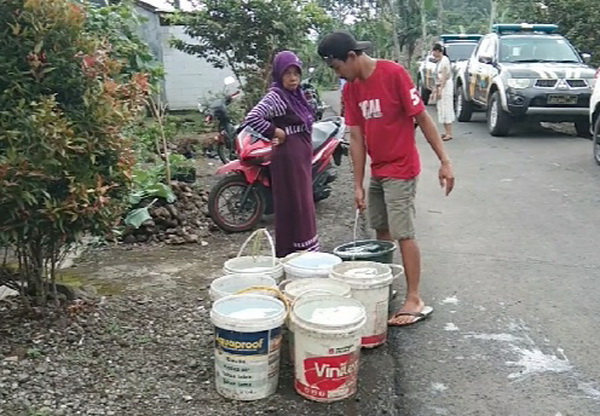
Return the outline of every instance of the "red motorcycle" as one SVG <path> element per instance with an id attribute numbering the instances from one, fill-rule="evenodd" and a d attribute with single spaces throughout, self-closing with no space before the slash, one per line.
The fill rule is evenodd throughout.
<path id="1" fill-rule="evenodd" d="M 229 232 L 243 232 L 253 229 L 264 216 L 273 213 L 273 205 L 269 165 L 272 148 L 270 141 L 249 127 L 245 127 L 237 134 L 236 146 L 239 159 L 230 162 L 217 170 L 217 174 L 225 175 L 210 191 L 208 205 L 209 213 L 214 222 L 223 230 Z M 326 199 L 332 192 L 331 184 L 338 176 L 332 161 L 339 167 L 343 155 L 348 155 L 349 143 L 344 139 L 345 125 L 342 117 L 330 117 L 314 123 L 312 133 L 313 155 L 312 163 L 313 181 L 313 197 L 315 202 Z"/>

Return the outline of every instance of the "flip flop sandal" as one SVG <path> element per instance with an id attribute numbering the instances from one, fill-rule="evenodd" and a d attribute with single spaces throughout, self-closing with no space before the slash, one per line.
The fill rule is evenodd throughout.
<path id="1" fill-rule="evenodd" d="M 449 141 L 453 139 L 453 138 L 454 137 L 450 136 L 443 135 L 442 138 L 443 141 Z"/>
<path id="2" fill-rule="evenodd" d="M 394 315 L 388 322 L 388 326 L 397 326 L 395 327 L 408 326 L 412 325 L 427 319 L 433 312 L 433 307 L 425 306 L 421 312 L 399 312 Z M 411 316 L 415 318 L 411 322 L 404 324 L 398 324 L 390 323 L 390 321 L 401 316 Z"/>

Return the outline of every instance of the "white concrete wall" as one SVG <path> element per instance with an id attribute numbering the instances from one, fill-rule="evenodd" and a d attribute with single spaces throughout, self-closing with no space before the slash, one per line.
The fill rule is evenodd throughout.
<path id="1" fill-rule="evenodd" d="M 210 92 L 220 92 L 224 86 L 223 81 L 225 77 L 233 75 L 230 70 L 221 70 L 215 68 L 205 60 L 172 48 L 169 43 L 172 36 L 193 44 L 194 40 L 185 34 L 182 26 L 160 26 L 164 67 L 166 73 L 165 84 L 166 99 L 170 110 L 183 110 L 196 109 L 199 98 L 205 96 Z"/>

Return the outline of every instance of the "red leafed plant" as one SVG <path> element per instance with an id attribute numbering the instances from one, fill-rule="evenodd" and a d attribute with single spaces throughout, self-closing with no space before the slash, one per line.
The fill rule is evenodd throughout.
<path id="1" fill-rule="evenodd" d="M 12 285 L 37 305 L 45 304 L 55 289 L 56 269 L 67 250 L 85 234 L 105 235 L 117 224 L 127 204 L 126 200 L 131 188 L 132 168 L 135 162 L 130 143 L 122 133 L 139 115 L 150 86 L 146 74 L 124 74 L 121 62 L 111 58 L 111 44 L 85 30 L 86 14 L 82 7 L 69 0 L 3 0 L 0 4 L 0 138 L 0 246 L 10 247 L 18 259 L 17 273 L 20 279 Z"/>

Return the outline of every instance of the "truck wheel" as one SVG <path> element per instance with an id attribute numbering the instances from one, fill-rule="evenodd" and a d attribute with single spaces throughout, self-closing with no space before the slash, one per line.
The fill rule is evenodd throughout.
<path id="1" fill-rule="evenodd" d="M 455 109 L 457 120 L 460 122 L 467 122 L 471 121 L 472 116 L 473 112 L 473 104 L 466 99 L 463 89 L 459 86 L 455 94 Z"/>
<path id="2" fill-rule="evenodd" d="M 597 120 L 596 120 L 593 137 L 593 152 L 594 158 L 597 164 L 600 165 L 600 118 L 599 116 Z"/>
<path id="3" fill-rule="evenodd" d="M 506 136 L 510 133 L 511 118 L 509 114 L 502 109 L 500 94 L 497 90 L 492 96 L 488 108 L 488 115 L 487 113 L 489 133 L 493 136 Z"/>
<path id="4" fill-rule="evenodd" d="M 577 134 L 578 137 L 586 138 L 591 139 L 590 129 L 591 129 L 590 123 L 589 119 L 587 117 L 579 119 L 575 122 L 575 127 Z"/>

